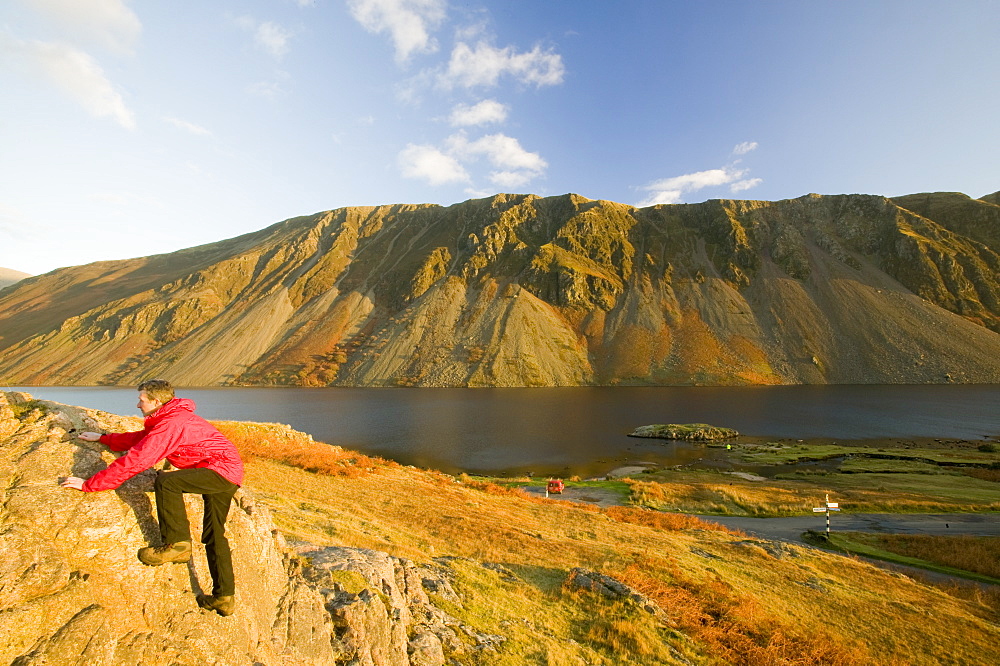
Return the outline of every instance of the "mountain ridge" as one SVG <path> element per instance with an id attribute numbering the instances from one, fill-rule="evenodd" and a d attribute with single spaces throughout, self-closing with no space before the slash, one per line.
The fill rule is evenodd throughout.
<path id="1" fill-rule="evenodd" d="M 541 386 L 596 384 L 723 384 L 1000 382 L 1000 205 L 953 192 L 889 198 L 873 195 L 812 195 L 781 201 L 721 200 L 640 208 L 571 194 L 551 197 L 507 194 L 450 205 L 408 204 L 343 208 L 289 219 L 237 238 L 152 257 L 71 267 L 26 280 L 0 295 L 0 375 L 13 384 L 133 384 L 152 372 L 186 385 Z"/>

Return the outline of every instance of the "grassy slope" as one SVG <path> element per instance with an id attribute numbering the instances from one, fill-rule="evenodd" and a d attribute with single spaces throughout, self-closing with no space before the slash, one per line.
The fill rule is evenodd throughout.
<path id="1" fill-rule="evenodd" d="M 920 443 L 882 442 L 876 446 L 840 445 L 820 442 L 752 444 L 741 443 L 733 448 L 733 458 L 748 465 L 774 465 L 821 461 L 814 469 L 800 465 L 765 482 L 750 480 L 717 471 L 674 469 L 639 475 L 630 480 L 633 503 L 651 508 L 704 514 L 770 516 L 808 514 L 827 493 L 848 512 L 929 512 L 1000 511 L 997 480 L 1000 476 L 1000 470 L 961 465 L 1000 465 L 1000 453 L 979 451 L 972 442 L 931 442 Z M 822 462 L 837 459 L 826 466 Z"/>
<path id="2" fill-rule="evenodd" d="M 479 630 L 509 637 L 499 653 L 480 655 L 482 664 L 579 664 L 674 663 L 667 643 L 695 663 L 884 664 L 994 663 L 999 657 L 997 618 L 991 610 L 860 562 L 812 549 L 789 545 L 768 553 L 769 543 L 718 530 L 679 516 L 625 508 L 603 510 L 557 501 L 535 500 L 487 483 L 463 483 L 438 473 L 385 464 L 341 451 L 339 460 L 311 466 L 334 474 L 319 474 L 248 454 L 247 487 L 273 511 L 277 523 L 289 536 L 319 544 L 373 548 L 420 562 L 443 556 L 466 558 L 455 562 L 456 585 L 467 603 L 449 610 Z M 657 601 L 671 619 L 667 627 L 633 606 L 563 589 L 569 570 L 581 565 L 622 579 Z M 515 574 L 511 581 L 480 564 L 498 562 Z M 309 446 L 302 445 L 297 465 L 309 467 Z M 661 527 L 636 524 L 659 520 Z M 270 444 L 258 443 L 258 455 Z"/>
<path id="3" fill-rule="evenodd" d="M 922 535 L 882 535 L 859 532 L 844 532 L 825 534 L 810 532 L 806 538 L 817 546 L 830 549 L 885 561 L 994 585 L 1000 585 L 997 563 L 997 543 L 1000 539 L 985 537 L 938 537 Z M 964 568 L 947 565 L 952 561 Z M 956 540 L 961 550 L 956 552 Z"/>
<path id="4" fill-rule="evenodd" d="M 997 483 L 972 478 L 961 474 L 896 473 L 836 474 L 805 474 L 791 478 L 770 480 L 766 483 L 746 480 L 735 476 L 711 471 L 681 471 L 638 476 L 630 481 L 633 501 L 639 505 L 661 510 L 671 510 L 702 514 L 741 515 L 760 517 L 810 514 L 827 493 L 846 510 L 858 513 L 999 511 Z"/>

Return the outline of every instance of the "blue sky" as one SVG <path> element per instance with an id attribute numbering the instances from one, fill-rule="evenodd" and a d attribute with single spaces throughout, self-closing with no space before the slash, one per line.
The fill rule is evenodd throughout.
<path id="1" fill-rule="evenodd" d="M 555 195 L 569 193 L 632 204 L 693 203 L 712 198 L 786 199 L 813 192 L 897 195 L 928 191 L 960 191 L 975 197 L 1000 190 L 1000 40 L 996 36 L 1000 1 L 869 1 L 470 0 L 5 0 L 0 15 L 0 266 L 35 274 L 63 266 L 166 252 L 251 232 L 287 218 L 345 206 L 402 203 L 454 203 L 503 191 Z"/>

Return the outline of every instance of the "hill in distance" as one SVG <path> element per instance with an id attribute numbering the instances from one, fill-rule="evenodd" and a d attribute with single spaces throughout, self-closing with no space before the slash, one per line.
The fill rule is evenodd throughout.
<path id="1" fill-rule="evenodd" d="M 168 254 L 65 268 L 21 281 L 0 294 L 0 374 L 9 384 L 132 385 L 149 376 L 165 376 L 181 385 L 428 386 L 698 385 L 1000 382 L 1000 207 L 997 193 L 976 200 L 959 193 L 932 193 L 893 198 L 869 195 L 808 196 L 776 202 L 722 200 L 642 208 L 572 195 L 545 197 L 502 194 L 449 206 L 409 205 L 346 208 L 290 219 L 249 235 Z"/>
<path id="2" fill-rule="evenodd" d="M 1 290 L 23 279 L 31 276 L 30 274 L 6 268 L 0 267 L 0 290 Z"/>

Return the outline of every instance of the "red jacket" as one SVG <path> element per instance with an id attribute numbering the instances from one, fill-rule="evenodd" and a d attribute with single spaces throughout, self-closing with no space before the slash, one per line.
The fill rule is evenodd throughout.
<path id="1" fill-rule="evenodd" d="M 243 478 L 243 464 L 235 445 L 213 426 L 194 413 L 195 403 L 189 399 L 173 398 L 145 419 L 143 431 L 103 434 L 99 440 L 115 451 L 128 451 L 125 455 L 118 458 L 105 469 L 90 477 L 83 485 L 83 491 L 102 491 L 116 488 L 128 479 L 148 469 L 165 458 L 175 467 L 182 469 L 193 468 L 212 469 L 231 482 L 241 486 Z"/>

